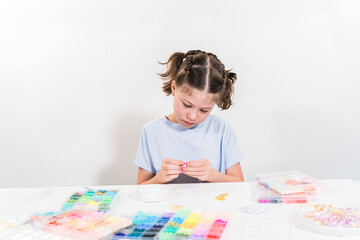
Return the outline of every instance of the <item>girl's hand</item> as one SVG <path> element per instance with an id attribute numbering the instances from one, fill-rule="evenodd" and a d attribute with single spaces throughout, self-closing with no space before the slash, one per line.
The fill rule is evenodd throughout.
<path id="1" fill-rule="evenodd" d="M 208 159 L 203 159 L 199 161 L 190 161 L 186 163 L 186 167 L 183 168 L 183 173 L 188 175 L 192 177 L 200 179 L 202 181 L 206 181 L 210 179 L 211 172 L 212 168 L 210 163 Z"/>
<path id="2" fill-rule="evenodd" d="M 166 183 L 178 177 L 179 175 L 182 171 L 182 167 L 185 163 L 182 161 L 174 159 L 166 158 L 165 158 L 162 163 L 161 169 L 158 173 L 157 175 L 158 181 L 162 183 Z"/>

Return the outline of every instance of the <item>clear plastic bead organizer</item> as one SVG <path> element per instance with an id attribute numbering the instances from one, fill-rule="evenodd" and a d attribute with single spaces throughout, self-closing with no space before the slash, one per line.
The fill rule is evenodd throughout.
<path id="1" fill-rule="evenodd" d="M 81 209 L 88 209 L 92 210 L 105 211 L 103 212 L 109 211 L 112 206 L 116 200 L 118 195 L 119 190 L 94 190 L 90 189 L 85 192 L 77 192 L 71 195 L 69 199 L 64 204 L 61 209 L 65 211 L 76 208 Z"/>
<path id="2" fill-rule="evenodd" d="M 133 219 L 133 224 L 129 227 L 115 233 L 111 239 L 115 240 L 118 239 L 142 239 L 175 240 L 180 240 L 190 239 L 194 240 L 209 239 L 221 239 L 227 227 L 230 217 L 230 213 L 215 212 L 211 212 L 181 208 L 175 212 L 149 213 L 139 212 Z"/>
<path id="3" fill-rule="evenodd" d="M 252 199 L 258 203 L 265 203 L 286 204 L 303 204 L 311 202 L 315 201 L 315 197 L 314 193 L 310 192 L 304 192 L 289 194 L 281 194 L 277 192 L 276 192 L 264 185 L 260 183 L 258 183 L 254 188 L 252 194 Z"/>
<path id="4" fill-rule="evenodd" d="M 302 173 L 298 171 L 286 171 L 282 172 L 261 173 L 256 175 L 257 182 L 260 183 L 281 194 L 287 194 L 302 193 L 315 192 L 321 185 L 320 181 L 316 179 Z"/>
<path id="5" fill-rule="evenodd" d="M 59 235 L 75 239 L 101 239 L 109 236 L 120 230 L 129 226 L 132 224 L 131 219 L 115 216 L 113 216 L 101 211 L 97 211 L 82 209 L 73 209 L 68 211 L 64 211 L 47 215 L 40 215 L 32 216 L 31 218 L 33 226 L 37 227 Z"/>

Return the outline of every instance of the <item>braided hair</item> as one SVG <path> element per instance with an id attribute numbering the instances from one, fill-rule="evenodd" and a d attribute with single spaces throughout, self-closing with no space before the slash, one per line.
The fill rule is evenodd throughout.
<path id="1" fill-rule="evenodd" d="M 212 94 L 219 94 L 216 103 L 222 110 L 228 109 L 232 104 L 232 97 L 234 89 L 233 85 L 237 78 L 236 73 L 231 72 L 230 70 L 226 70 L 225 67 L 215 54 L 199 50 L 191 50 L 185 53 L 181 52 L 176 52 L 170 56 L 170 57 L 166 63 L 159 63 L 168 67 L 164 73 L 159 74 L 163 81 L 163 91 L 168 95 L 172 94 L 171 87 L 171 83 L 175 81 L 176 86 L 180 87 L 186 84 L 191 87 L 193 87 L 201 91 L 205 91 Z"/>

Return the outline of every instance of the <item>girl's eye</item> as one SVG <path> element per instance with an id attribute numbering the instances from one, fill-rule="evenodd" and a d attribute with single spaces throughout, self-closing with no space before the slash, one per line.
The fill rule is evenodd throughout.
<path id="1" fill-rule="evenodd" d="M 207 110 L 201 110 L 201 112 L 206 113 L 209 111 Z"/>
<path id="2" fill-rule="evenodd" d="M 183 104 L 184 106 L 188 108 L 192 107 L 190 106 L 192 105 L 186 105 L 184 102 Z"/>

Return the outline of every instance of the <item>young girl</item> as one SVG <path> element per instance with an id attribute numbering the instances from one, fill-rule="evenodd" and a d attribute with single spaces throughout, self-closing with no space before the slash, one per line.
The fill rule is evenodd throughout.
<path id="1" fill-rule="evenodd" d="M 198 182 L 238 182 L 243 181 L 242 170 L 239 161 L 243 158 L 234 132 L 229 124 L 221 118 L 210 114 L 215 104 L 223 110 L 228 109 L 232 104 L 233 85 L 236 80 L 236 74 L 226 69 L 216 55 L 198 50 L 193 50 L 186 53 L 178 52 L 172 54 L 166 63 L 160 63 L 167 66 L 166 72 L 159 75 L 164 79 L 163 90 L 167 95 L 172 94 L 174 98 L 173 107 L 173 113 L 147 123 L 142 130 L 135 163 L 139 168 L 138 173 L 137 184 L 181 183 Z"/>

